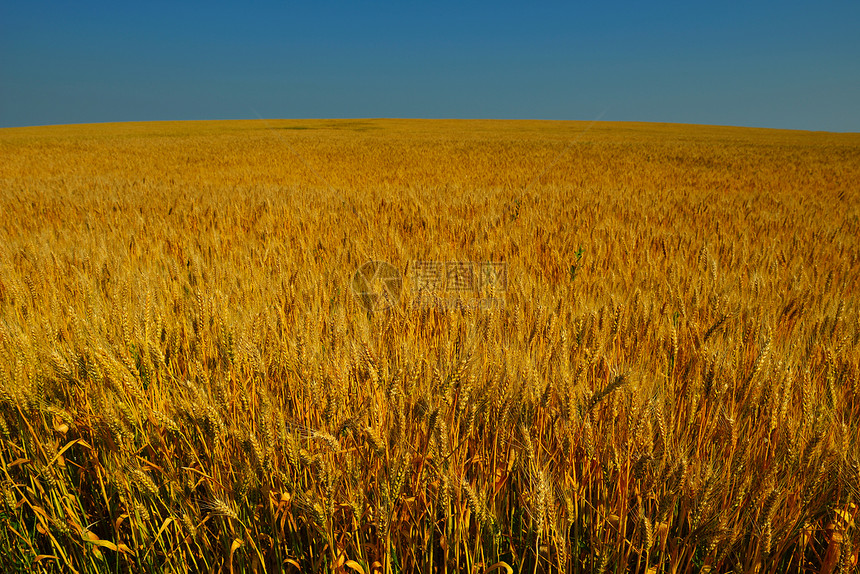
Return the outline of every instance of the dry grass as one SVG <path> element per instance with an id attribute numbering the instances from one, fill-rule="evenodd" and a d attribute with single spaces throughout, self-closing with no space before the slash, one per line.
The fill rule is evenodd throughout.
<path id="1" fill-rule="evenodd" d="M 0 130 L 0 454 L 3 490 L 0 565 L 4 571 L 76 572 L 483 571 L 554 572 L 849 572 L 857 563 L 860 453 L 860 136 L 673 125 L 363 120 L 129 124 Z M 505 261 L 510 281 L 501 310 L 411 307 L 407 296 L 391 310 L 368 315 L 350 292 L 351 273 L 367 260 L 385 260 L 402 269 L 415 260 Z"/>

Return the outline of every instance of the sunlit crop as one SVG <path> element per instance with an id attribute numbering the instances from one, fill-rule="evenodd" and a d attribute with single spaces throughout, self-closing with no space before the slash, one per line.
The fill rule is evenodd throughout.
<path id="1" fill-rule="evenodd" d="M 649 124 L 396 120 L 281 121 L 120 124 L 0 130 L 0 569 L 5 572 L 528 572 L 851 572 L 860 547 L 860 135 Z M 503 263 L 507 282 L 488 307 L 418 297 L 411 273 L 417 262 Z M 354 292 L 356 270 L 369 261 L 386 261 L 403 275 L 400 297 L 370 313 Z"/>

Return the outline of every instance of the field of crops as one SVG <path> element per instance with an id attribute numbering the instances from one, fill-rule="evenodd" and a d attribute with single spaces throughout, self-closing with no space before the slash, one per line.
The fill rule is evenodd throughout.
<path id="1" fill-rule="evenodd" d="M 857 568 L 860 525 L 860 135 L 631 123 L 375 120 L 271 121 L 91 125 L 0 130 L 0 568 L 4 572 L 434 572 L 847 573 Z"/>

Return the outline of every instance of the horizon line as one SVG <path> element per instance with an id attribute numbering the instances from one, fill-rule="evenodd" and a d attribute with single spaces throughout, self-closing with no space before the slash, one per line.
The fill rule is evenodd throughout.
<path id="1" fill-rule="evenodd" d="M 541 118 L 486 118 L 476 117 L 472 118 L 450 117 L 409 117 L 355 116 L 353 117 L 287 117 L 265 118 L 193 119 L 129 120 L 120 120 L 50 124 L 39 124 L 12 126 L 0 126 L 0 130 L 96 126 L 131 124 L 182 123 L 211 123 L 277 121 L 353 121 L 357 120 L 368 121 L 408 121 L 449 122 L 533 122 L 558 123 L 632 124 L 678 126 L 686 126 L 796 132 L 839 134 L 844 135 L 860 134 L 860 132 L 769 127 L 729 124 L 716 124 L 662 121 L 636 120 L 553 119 Z"/>

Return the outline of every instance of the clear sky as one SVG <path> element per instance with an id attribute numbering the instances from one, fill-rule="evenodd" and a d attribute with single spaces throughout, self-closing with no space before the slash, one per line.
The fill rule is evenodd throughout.
<path id="1" fill-rule="evenodd" d="M 114 121 L 268 118 L 342 118 L 365 117 L 591 119 L 694 123 L 860 132 L 860 1 L 684 2 L 481 3 L 453 2 L 181 2 L 50 2 L 0 0 L 0 127 Z"/>

